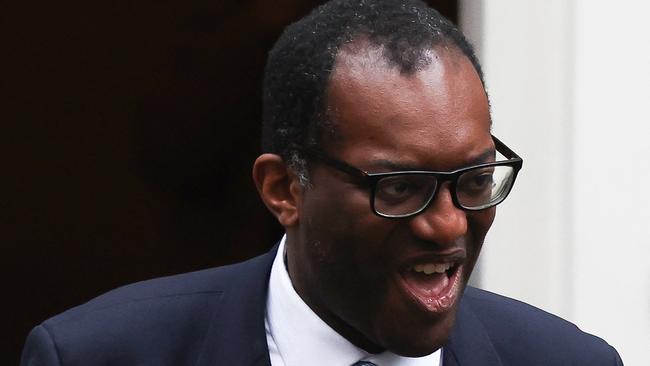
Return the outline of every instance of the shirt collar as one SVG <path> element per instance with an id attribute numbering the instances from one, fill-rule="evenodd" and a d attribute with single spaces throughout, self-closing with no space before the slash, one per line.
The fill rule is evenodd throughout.
<path id="1" fill-rule="evenodd" d="M 416 358 L 402 357 L 388 351 L 373 355 L 355 346 L 335 331 L 311 310 L 300 297 L 294 289 L 286 268 L 284 259 L 286 234 L 281 241 L 271 269 L 267 302 L 267 320 L 270 334 L 273 339 L 285 366 L 299 366 L 306 365 L 315 366 L 350 365 L 360 360 L 365 360 L 373 362 L 381 366 L 387 365 L 396 366 L 439 366 L 441 350 L 427 356 Z"/>

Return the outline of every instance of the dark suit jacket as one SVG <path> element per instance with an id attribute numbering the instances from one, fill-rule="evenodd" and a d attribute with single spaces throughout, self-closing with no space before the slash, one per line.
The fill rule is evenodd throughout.
<path id="1" fill-rule="evenodd" d="M 184 365 L 207 366 L 270 365 L 264 325 L 266 295 L 271 265 L 275 254 L 273 250 L 267 254 L 239 264 L 142 282 L 116 289 L 46 321 L 32 330 L 25 345 L 21 365 L 60 365 L 71 366 Z M 468 288 L 462 299 L 455 327 L 443 352 L 444 366 L 548 365 L 622 365 L 617 352 L 603 340 L 582 332 L 573 324 L 523 303 L 474 288 Z"/>

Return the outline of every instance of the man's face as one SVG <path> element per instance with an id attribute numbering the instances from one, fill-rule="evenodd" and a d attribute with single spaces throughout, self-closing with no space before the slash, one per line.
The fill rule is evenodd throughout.
<path id="1" fill-rule="evenodd" d="M 341 334 L 357 345 L 370 350 L 386 348 L 406 356 L 420 356 L 433 352 L 445 343 L 452 328 L 460 297 L 477 259 L 482 243 L 495 215 L 494 208 L 476 212 L 464 212 L 453 205 L 448 183 L 444 183 L 427 209 L 418 215 L 403 219 L 386 219 L 373 214 L 369 202 L 369 190 L 352 177 L 317 162 L 310 169 L 311 186 L 303 190 L 298 201 L 298 224 L 288 230 L 287 255 L 290 275 L 297 292 L 320 317 Z M 488 102 L 479 78 L 470 61 L 459 52 L 441 48 L 430 51 L 432 62 L 427 68 L 410 75 L 402 74 L 384 61 L 378 49 L 365 48 L 339 54 L 328 92 L 328 112 L 335 125 L 337 136 L 324 144 L 327 154 L 368 172 L 384 172 L 402 170 L 450 171 L 494 159 L 494 145 L 491 138 Z M 450 265 L 447 271 L 430 273 L 431 265 Z"/>

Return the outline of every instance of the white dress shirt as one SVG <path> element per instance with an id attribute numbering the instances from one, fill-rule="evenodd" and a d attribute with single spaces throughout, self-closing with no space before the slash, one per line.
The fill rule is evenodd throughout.
<path id="1" fill-rule="evenodd" d="M 265 324 L 267 341 L 269 349 L 272 366 L 349 366 L 358 361 L 362 360 L 372 362 L 379 366 L 441 366 L 441 349 L 427 356 L 417 358 L 403 357 L 388 351 L 377 354 L 371 354 L 357 347 L 340 335 L 328 325 L 309 308 L 300 297 L 293 287 L 285 265 L 284 257 L 286 234 L 282 239 L 271 270 L 266 308 Z"/>

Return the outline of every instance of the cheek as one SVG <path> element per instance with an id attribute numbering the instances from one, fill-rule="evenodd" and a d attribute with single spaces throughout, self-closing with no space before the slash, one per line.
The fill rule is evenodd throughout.
<path id="1" fill-rule="evenodd" d="M 306 230 L 311 238 L 318 239 L 326 249 L 338 242 L 356 241 L 358 239 L 368 238 L 379 226 L 377 220 L 386 221 L 373 214 L 370 206 L 369 193 L 363 189 L 337 181 L 318 179 L 318 185 L 306 192 L 299 211 L 299 215 L 302 226 L 306 226 Z"/>
<path id="2" fill-rule="evenodd" d="M 345 207 L 339 203 L 336 195 L 320 195 L 313 195 L 305 201 L 300 214 L 300 221 L 301 241 L 305 246 L 306 253 L 312 265 L 318 268 L 320 272 L 334 272 L 336 267 L 345 265 L 350 256 L 350 248 L 347 243 L 352 224 Z"/>
<path id="3" fill-rule="evenodd" d="M 491 226 L 495 217 L 496 209 L 493 207 L 484 211 L 476 212 L 468 215 L 468 221 L 470 233 L 470 242 L 468 246 L 469 255 L 473 257 L 472 263 L 476 261 L 482 247 L 485 237 Z"/>
<path id="4" fill-rule="evenodd" d="M 301 240 L 305 245 L 306 255 L 315 276 L 327 281 L 340 281 L 348 283 L 368 281 L 379 276 L 380 268 L 386 268 L 382 263 L 388 259 L 380 255 L 387 250 L 383 246 L 393 230 L 392 222 L 376 215 L 371 210 L 368 191 L 322 174 L 318 175 L 314 174 L 312 187 L 305 192 L 300 211 L 300 224 Z"/>
<path id="5" fill-rule="evenodd" d="M 478 235 L 482 243 L 485 236 L 489 230 L 495 218 L 496 214 L 496 207 L 492 207 L 484 211 L 477 213 L 476 224 L 476 231 L 477 231 L 476 235 Z"/>
<path id="6" fill-rule="evenodd" d="M 371 282 L 381 275 L 381 268 L 387 268 L 381 263 L 386 260 L 381 254 L 385 252 L 384 243 L 390 229 L 385 220 L 373 214 L 368 207 L 367 201 L 365 205 L 351 198 L 339 196 L 335 199 L 324 201 L 313 201 L 313 214 L 306 213 L 303 224 L 303 243 L 305 243 L 308 257 L 315 276 L 321 281 L 333 284 L 342 291 L 342 287 L 356 288 L 363 284 L 367 286 L 367 282 Z"/>

